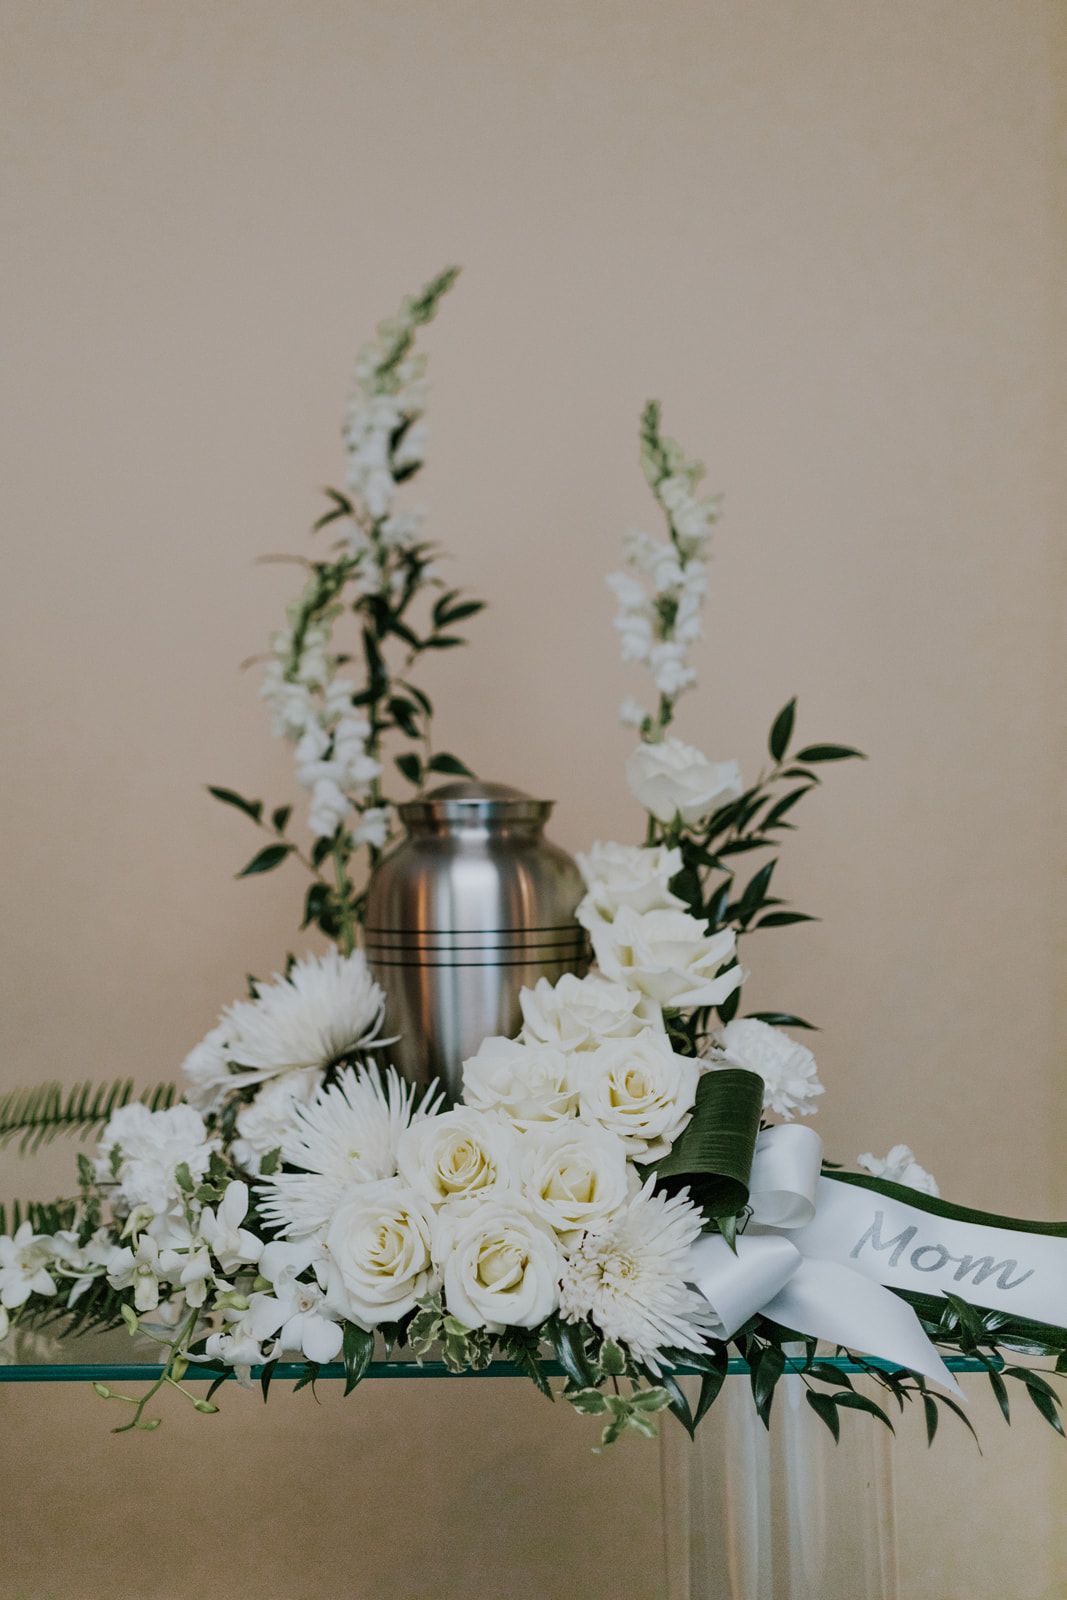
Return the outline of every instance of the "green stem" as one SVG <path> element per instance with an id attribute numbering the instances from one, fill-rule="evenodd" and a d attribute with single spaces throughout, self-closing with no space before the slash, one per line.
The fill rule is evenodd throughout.
<path id="1" fill-rule="evenodd" d="M 343 834 L 339 832 L 333 846 L 333 851 L 345 957 L 351 957 L 355 949 L 356 939 L 352 920 L 350 899 L 352 886 L 347 874 L 342 840 Z"/>

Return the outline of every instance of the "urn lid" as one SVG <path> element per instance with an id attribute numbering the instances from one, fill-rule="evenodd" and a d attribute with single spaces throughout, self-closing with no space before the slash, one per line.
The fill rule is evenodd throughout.
<path id="1" fill-rule="evenodd" d="M 537 799 L 508 785 L 476 780 L 458 780 L 437 787 L 398 807 L 399 817 L 406 827 L 447 822 L 477 826 L 487 824 L 544 823 L 551 811 L 555 801 Z"/>

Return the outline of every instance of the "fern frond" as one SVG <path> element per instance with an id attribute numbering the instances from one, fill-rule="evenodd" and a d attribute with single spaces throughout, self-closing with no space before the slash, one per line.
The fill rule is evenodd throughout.
<path id="1" fill-rule="evenodd" d="M 0 1201 L 0 1235 L 13 1236 L 24 1221 L 29 1221 L 33 1233 L 53 1235 L 63 1230 L 72 1228 L 76 1220 L 77 1209 L 75 1201 L 61 1199 L 54 1202 L 21 1201 L 15 1200 L 6 1205 Z"/>
<path id="2" fill-rule="evenodd" d="M 15 1090 L 0 1097 L 0 1149 L 20 1135 L 19 1154 L 33 1153 L 58 1136 L 78 1133 L 82 1139 L 94 1128 L 108 1120 L 115 1110 L 131 1102 L 134 1097 L 133 1079 L 125 1079 L 95 1088 L 87 1082 L 68 1089 L 56 1082 L 40 1084 L 29 1089 Z M 159 1084 L 136 1097 L 152 1111 L 169 1108 L 179 1097 L 174 1084 Z"/>

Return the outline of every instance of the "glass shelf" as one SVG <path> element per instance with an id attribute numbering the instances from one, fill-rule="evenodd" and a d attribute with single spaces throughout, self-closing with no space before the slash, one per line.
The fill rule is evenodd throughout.
<path id="1" fill-rule="evenodd" d="M 0 1382 L 153 1381 L 162 1374 L 156 1345 L 141 1335 L 132 1337 L 123 1329 L 65 1339 L 46 1332 L 13 1330 L 0 1346 Z M 520 1367 L 506 1360 L 494 1360 L 483 1371 L 451 1373 L 440 1358 L 417 1361 L 409 1354 L 395 1351 L 388 1357 L 381 1346 L 378 1359 L 373 1360 L 364 1379 L 393 1378 L 507 1378 L 527 1376 Z M 305 1364 L 302 1360 L 279 1361 L 273 1368 L 274 1380 L 297 1379 L 304 1374 Z M 321 1365 L 317 1380 L 344 1378 L 344 1367 L 340 1361 Z M 953 1372 L 984 1370 L 982 1362 L 951 1358 L 945 1363 Z M 863 1372 L 862 1365 L 842 1358 L 819 1358 L 846 1373 Z M 545 1359 L 541 1365 L 548 1377 L 563 1377 L 563 1370 L 555 1360 Z M 730 1374 L 747 1374 L 748 1368 L 742 1360 L 730 1360 Z M 194 1364 L 186 1372 L 183 1382 L 198 1381 Z M 695 1376 L 693 1367 L 677 1367 L 676 1376 Z M 871 1361 L 867 1365 L 893 1370 L 892 1363 Z M 199 1381 L 214 1381 L 218 1374 L 208 1371 Z M 253 1366 L 252 1377 L 257 1380 L 263 1368 Z"/>

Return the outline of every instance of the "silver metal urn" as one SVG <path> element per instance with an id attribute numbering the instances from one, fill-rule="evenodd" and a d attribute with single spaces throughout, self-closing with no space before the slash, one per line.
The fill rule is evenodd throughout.
<path id="1" fill-rule="evenodd" d="M 573 914 L 585 888 L 573 860 L 541 835 L 553 804 L 499 784 L 463 781 L 446 784 L 398 808 L 407 837 L 377 868 L 368 887 L 365 950 L 370 969 L 385 992 L 387 1033 L 400 1035 L 389 1056 L 408 1080 L 424 1084 L 437 1075 L 457 1100 L 462 1086 L 462 1064 L 489 1035 L 515 1036 L 521 1025 L 520 990 L 545 976 L 553 982 L 567 972 L 584 973 L 589 963 L 588 940 Z"/>

